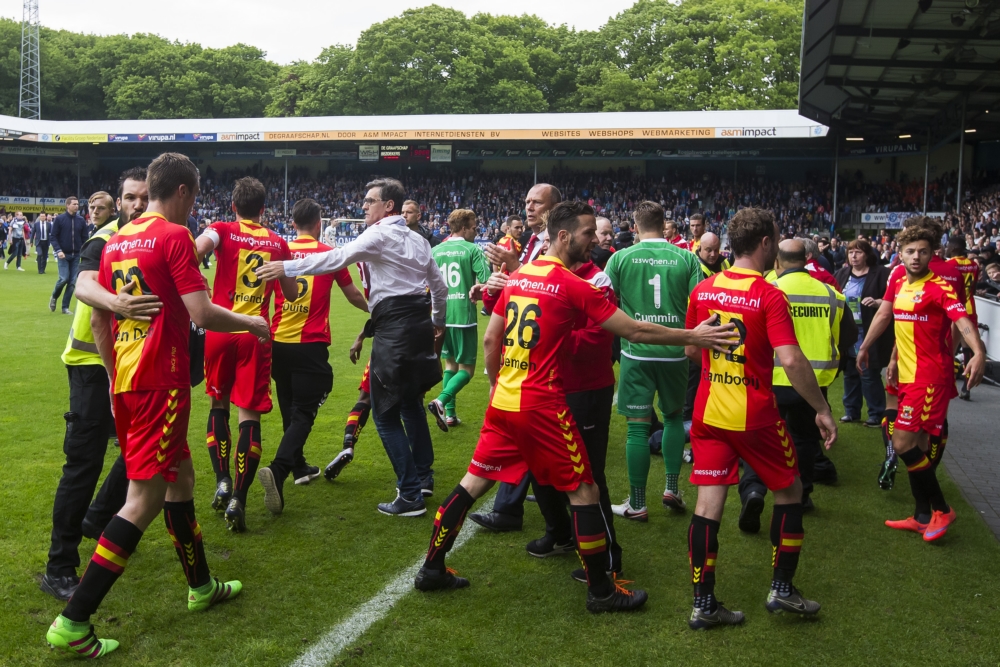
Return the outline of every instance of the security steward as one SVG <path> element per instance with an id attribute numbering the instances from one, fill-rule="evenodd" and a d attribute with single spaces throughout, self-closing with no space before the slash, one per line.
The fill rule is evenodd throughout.
<path id="1" fill-rule="evenodd" d="M 787 295 L 796 335 L 801 349 L 810 362 L 824 397 L 847 356 L 846 351 L 857 339 L 857 329 L 853 317 L 844 317 L 846 298 L 838 291 L 811 276 L 805 268 L 806 256 L 805 248 L 800 240 L 791 239 L 780 242 L 774 284 Z M 816 412 L 793 388 L 785 371 L 776 361 L 773 376 L 773 389 L 782 418 L 786 424 L 797 451 L 799 471 L 803 486 L 803 507 L 806 512 L 815 508 L 812 499 L 814 462 L 820 451 L 821 434 L 815 424 Z M 739 487 L 742 507 L 739 519 L 740 531 L 756 534 L 760 529 L 760 519 L 767 490 L 754 471 L 744 461 L 744 472 Z"/>
<path id="2" fill-rule="evenodd" d="M 86 530 L 84 519 L 102 471 L 109 438 L 113 436 L 113 421 L 110 402 L 108 373 L 102 364 L 91 328 L 91 306 L 84 302 L 96 303 L 122 316 L 146 321 L 163 306 L 155 296 L 133 296 L 125 293 L 111 294 L 100 288 L 99 300 L 90 295 L 88 278 L 94 281 L 103 247 L 119 228 L 119 218 L 114 217 L 115 201 L 107 192 L 97 192 L 90 199 L 91 217 L 98 229 L 83 247 L 81 255 L 81 271 L 78 281 L 78 304 L 65 348 L 61 358 L 67 369 L 69 382 L 69 411 L 64 414 L 66 425 L 63 447 L 66 460 L 55 496 L 52 515 L 53 525 L 46 571 L 40 584 L 41 590 L 60 600 L 68 600 L 79 582 L 77 570 L 80 564 L 78 548 L 84 534 L 97 538 L 104 529 Z M 144 169 L 136 168 L 123 173 L 118 203 L 122 219 L 127 221 L 143 214 L 148 200 Z M 114 514 L 124 502 L 127 489 L 123 462 L 119 456 L 98 496 L 99 504 L 111 505 L 110 514 Z"/>

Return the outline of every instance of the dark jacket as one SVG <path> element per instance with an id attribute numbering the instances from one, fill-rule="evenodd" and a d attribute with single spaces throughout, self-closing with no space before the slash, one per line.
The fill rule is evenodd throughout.
<path id="1" fill-rule="evenodd" d="M 32 244 L 36 246 L 42 241 L 42 234 L 41 225 L 43 224 L 46 226 L 45 235 L 45 239 L 50 242 L 52 238 L 52 223 L 48 221 L 44 223 L 40 221 L 35 221 L 32 225 L 31 240 Z"/>
<path id="2" fill-rule="evenodd" d="M 418 224 L 415 231 L 428 241 L 429 245 L 433 248 L 441 243 L 441 240 L 437 237 L 425 226 Z"/>
<path id="3" fill-rule="evenodd" d="M 51 246 L 56 254 L 62 252 L 67 255 L 78 255 L 87 239 L 87 224 L 84 218 L 78 214 L 71 216 L 67 211 L 54 218 L 51 230 Z"/>
<path id="4" fill-rule="evenodd" d="M 387 297 L 377 304 L 365 329 L 366 334 L 373 338 L 370 371 L 372 402 L 377 414 L 381 415 L 405 398 L 418 398 L 442 380 L 441 364 L 435 349 L 435 333 L 430 314 L 430 295 Z"/>
<path id="5" fill-rule="evenodd" d="M 871 267 L 866 275 L 861 294 L 861 300 L 870 297 L 880 300 L 884 297 L 890 272 L 888 267 L 878 264 Z M 887 367 L 895 341 L 894 327 L 890 324 L 874 346 L 870 355 L 873 360 L 873 366 L 880 369 Z M 862 331 L 866 334 L 878 309 L 862 305 L 860 309 L 862 320 Z M 846 265 L 835 273 L 835 278 L 842 291 L 849 280 L 851 273 L 850 265 Z"/>

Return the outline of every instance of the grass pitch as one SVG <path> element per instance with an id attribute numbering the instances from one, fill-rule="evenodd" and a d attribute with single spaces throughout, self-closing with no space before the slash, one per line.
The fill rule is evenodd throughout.
<path id="1" fill-rule="evenodd" d="M 769 616 L 762 607 L 770 581 L 770 545 L 766 532 L 746 537 L 737 530 L 738 497 L 733 490 L 721 532 L 717 592 L 728 606 L 748 613 L 745 626 L 693 634 L 685 624 L 691 601 L 686 549 L 687 517 L 670 516 L 653 501 L 648 524 L 617 522 L 627 576 L 651 593 L 645 611 L 627 616 L 592 616 L 584 611 L 585 588 L 568 577 L 576 557 L 536 559 L 525 554 L 524 544 L 543 533 L 543 520 L 529 503 L 523 533 L 477 534 L 448 563 L 473 581 L 470 589 L 441 594 L 408 593 L 387 616 L 333 661 L 345 665 L 514 665 L 611 664 L 822 665 L 997 665 L 1000 654 L 997 564 L 1000 546 L 945 474 L 943 488 L 961 519 L 942 542 L 927 546 L 917 535 L 891 532 L 881 522 L 908 515 L 913 507 L 904 473 L 892 493 L 878 491 L 874 477 L 883 452 L 878 431 L 849 424 L 832 452 L 841 483 L 815 491 L 816 513 L 806 516 L 806 540 L 796 584 L 824 606 L 816 620 Z M 377 514 L 375 503 L 393 498 L 395 477 L 371 423 L 364 430 L 354 461 L 333 485 L 321 478 L 309 486 L 286 485 L 286 511 L 275 519 L 264 508 L 259 484 L 250 491 L 246 534 L 232 535 L 209 505 L 215 486 L 204 442 L 208 403 L 201 387 L 194 389 L 189 439 L 198 476 L 195 499 L 212 573 L 245 582 L 242 597 L 199 614 L 186 611 L 184 578 L 162 522 L 154 522 L 94 620 L 99 634 L 121 640 L 122 648 L 101 662 L 110 665 L 286 665 L 414 562 L 426 548 L 434 507 L 462 476 L 474 447 L 487 399 L 488 384 L 480 369 L 457 401 L 464 424 L 446 435 L 433 428 L 437 489 L 426 518 L 398 519 Z M 0 327 L 3 407 L 0 411 L 0 552 L 5 564 L 0 570 L 0 665 L 57 664 L 67 658 L 46 648 L 44 631 L 63 605 L 38 590 L 49 544 L 51 507 L 62 464 L 63 413 L 69 408 L 66 372 L 60 361 L 71 319 L 46 310 L 56 267 L 41 277 L 29 261 L 26 272 L 0 272 Z M 321 410 L 305 452 L 312 464 L 324 466 L 340 448 L 346 414 L 355 401 L 362 368 L 350 365 L 346 351 L 365 318 L 335 293 L 332 311 L 334 391 Z M 608 479 L 616 502 L 627 495 L 624 418 L 613 418 Z M 263 465 L 270 461 L 282 433 L 277 410 L 263 419 Z M 651 467 L 650 498 L 662 488 L 662 466 L 657 458 Z M 95 544 L 85 538 L 79 550 L 87 563 Z M 839 414 L 840 381 L 830 395 Z M 690 506 L 696 493 L 682 481 Z M 109 446 L 106 470 L 118 452 Z"/>

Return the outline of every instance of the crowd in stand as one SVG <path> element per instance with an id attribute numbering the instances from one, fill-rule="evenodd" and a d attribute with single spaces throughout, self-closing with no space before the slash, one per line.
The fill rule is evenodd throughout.
<path id="1" fill-rule="evenodd" d="M 628 228 L 635 204 L 648 199 L 659 202 L 684 232 L 688 216 L 698 211 L 705 216 L 708 230 L 722 235 L 726 222 L 741 208 L 753 206 L 772 210 L 784 236 L 829 235 L 832 231 L 833 184 L 831 176 L 804 174 L 802 183 L 786 182 L 761 176 L 738 181 L 713 174 L 639 175 L 628 169 L 593 172 L 557 171 L 544 176 L 569 198 L 587 201 L 601 215 L 610 219 L 616 234 Z M 527 173 L 442 171 L 432 175 L 402 176 L 409 195 L 421 205 L 424 225 L 439 238 L 447 235 L 447 215 L 457 207 L 474 209 L 478 217 L 477 240 L 495 240 L 506 217 L 523 213 L 522 194 L 530 188 L 534 177 Z M 1000 241 L 1000 187 L 994 174 L 967 175 L 963 188 L 968 194 L 958 215 L 952 206 L 957 185 L 957 173 L 949 173 L 929 183 L 927 211 L 947 211 L 946 227 L 950 236 L 963 234 L 974 254 Z M 204 169 L 201 194 L 194 209 L 194 231 L 199 223 L 233 219 L 230 196 L 234 179 L 250 174 L 261 180 L 270 192 L 264 220 L 280 234 L 292 233 L 285 209 L 285 173 L 283 169 L 257 168 L 217 172 L 210 166 Z M 328 172 L 314 175 L 301 166 L 288 171 L 287 202 L 307 197 L 317 200 L 324 208 L 324 218 L 353 220 L 362 218 L 363 187 L 372 174 Z M 921 211 L 923 206 L 922 178 L 870 183 L 859 173 L 839 180 L 838 206 L 842 215 L 854 212 Z M 0 194 L 15 196 L 55 196 L 76 190 L 76 172 L 68 169 L 44 170 L 30 167 L 0 166 Z M 116 175 L 110 171 L 81 174 L 80 187 L 85 194 L 99 190 L 113 191 Z M 891 263 L 895 250 L 888 234 L 876 234 L 872 241 L 881 262 Z M 336 236 L 352 237 L 361 231 L 361 222 L 341 222 L 336 228 Z"/>

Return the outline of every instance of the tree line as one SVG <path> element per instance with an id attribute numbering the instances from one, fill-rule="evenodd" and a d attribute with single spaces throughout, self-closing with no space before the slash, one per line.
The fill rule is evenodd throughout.
<path id="1" fill-rule="evenodd" d="M 315 60 L 282 66 L 269 61 L 261 48 L 242 44 L 214 50 L 149 34 L 99 36 L 41 28 L 42 118 L 57 120 L 228 117 L 745 109 L 796 108 L 803 0 L 641 0 L 594 32 L 550 25 L 535 16 L 473 15 L 434 5 L 408 11 L 365 29 L 354 46 L 332 45 Z M 20 57 L 20 23 L 0 18 L 0 113 L 17 116 Z"/>

